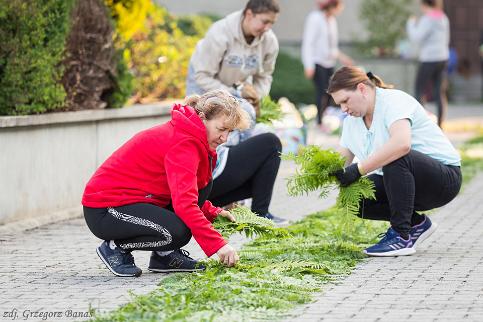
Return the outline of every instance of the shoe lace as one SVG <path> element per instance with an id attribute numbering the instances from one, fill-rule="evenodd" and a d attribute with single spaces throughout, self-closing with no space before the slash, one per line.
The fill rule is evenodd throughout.
<path id="1" fill-rule="evenodd" d="M 132 254 L 130 253 L 132 252 L 126 252 L 122 254 L 123 258 L 123 263 L 128 264 L 134 265 L 134 258 Z"/>
<path id="2" fill-rule="evenodd" d="M 181 254 L 181 255 L 190 259 L 193 260 L 193 259 L 194 258 L 190 257 L 190 253 L 187 251 L 183 249 L 179 249 L 175 251 Z"/>

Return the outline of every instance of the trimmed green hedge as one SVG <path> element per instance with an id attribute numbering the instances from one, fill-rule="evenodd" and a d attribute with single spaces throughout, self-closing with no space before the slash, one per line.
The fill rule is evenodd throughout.
<path id="1" fill-rule="evenodd" d="M 270 95 L 274 100 L 278 100 L 281 97 L 287 97 L 291 102 L 296 103 L 315 104 L 315 90 L 312 81 L 305 78 L 303 65 L 299 59 L 293 57 L 285 52 L 281 51 L 278 56 L 276 63 L 275 71 L 273 75 L 273 81 L 270 93 Z"/>
<path id="2" fill-rule="evenodd" d="M 10 0 L 0 2 L 0 115 L 11 115 L 36 114 L 63 107 L 66 93 L 59 80 L 62 76 L 62 68 L 61 63 L 63 56 L 65 40 L 69 29 L 69 15 L 73 0 L 38 0 L 34 1 Z"/>

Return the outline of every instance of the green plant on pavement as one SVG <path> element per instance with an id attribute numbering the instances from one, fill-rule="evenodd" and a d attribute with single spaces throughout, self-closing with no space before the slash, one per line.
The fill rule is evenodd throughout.
<path id="1" fill-rule="evenodd" d="M 233 222 L 222 216 L 217 217 L 214 223 L 214 228 L 225 237 L 228 238 L 235 233 L 240 233 L 249 238 L 256 236 L 271 237 L 281 237 L 279 238 L 287 237 L 288 235 L 285 229 L 276 228 L 271 220 L 258 216 L 245 206 L 239 206 L 230 211 L 237 221 Z"/>
<path id="2" fill-rule="evenodd" d="M 188 274 L 173 274 L 161 280 L 157 289 L 146 295 L 132 295 L 132 301 L 119 309 L 107 314 L 96 315 L 92 321 L 250 321 L 258 319 L 271 320 L 284 318 L 288 311 L 297 305 L 310 302 L 313 294 L 320 291 L 324 284 L 343 275 L 349 274 L 352 269 L 364 256 L 360 250 L 375 241 L 371 238 L 384 229 L 381 223 L 365 225 L 343 241 L 335 234 L 342 213 L 340 209 L 333 208 L 327 211 L 308 216 L 299 222 L 287 228 L 288 236 L 284 238 L 272 237 L 260 237 L 249 244 L 244 246 L 240 253 L 240 261 L 235 268 L 226 268 L 215 260 L 206 261 L 207 268 L 205 272 Z M 354 220 L 361 221 L 356 216 Z"/>

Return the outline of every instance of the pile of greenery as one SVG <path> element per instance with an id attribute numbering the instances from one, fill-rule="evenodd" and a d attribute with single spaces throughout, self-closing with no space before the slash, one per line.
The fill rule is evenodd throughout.
<path id="1" fill-rule="evenodd" d="M 277 120 L 281 120 L 283 116 L 283 112 L 282 112 L 280 103 L 273 101 L 270 96 L 264 96 L 260 102 L 260 114 L 257 118 L 256 122 L 259 123 L 272 124 L 273 121 Z"/>
<path id="2" fill-rule="evenodd" d="M 132 302 L 108 314 L 95 316 L 93 321 L 172 321 L 176 320 L 189 321 L 249 321 L 257 319 L 270 320 L 283 318 L 297 305 L 310 302 L 314 293 L 319 292 L 325 284 L 349 273 L 364 256 L 360 249 L 374 243 L 373 237 L 386 228 L 380 223 L 373 223 L 362 225 L 354 224 L 357 230 L 352 231 L 349 237 L 342 242 L 336 233 L 342 213 L 341 209 L 333 209 L 312 215 L 287 228 L 289 236 L 283 238 L 261 237 L 242 248 L 240 255 L 240 261 L 235 268 L 227 268 L 213 260 L 207 262 L 207 270 L 201 273 L 181 274 L 173 274 L 161 280 L 158 289 L 146 295 L 132 295 Z M 360 222 L 355 216 L 352 220 Z"/>

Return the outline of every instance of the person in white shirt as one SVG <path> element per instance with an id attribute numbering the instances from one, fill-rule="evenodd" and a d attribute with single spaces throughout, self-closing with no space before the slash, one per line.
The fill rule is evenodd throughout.
<path id="1" fill-rule="evenodd" d="M 341 64 L 348 66 L 353 64 L 352 59 L 340 51 L 338 47 L 338 33 L 336 17 L 343 9 L 343 2 L 340 0 L 316 0 L 319 9 L 313 11 L 307 16 L 304 28 L 302 44 L 302 60 L 305 72 L 305 76 L 313 81 L 316 91 L 317 123 L 324 130 L 322 124 L 323 114 L 329 103 L 329 96 L 326 92 L 330 78 L 333 73 L 338 59 Z"/>
<path id="2" fill-rule="evenodd" d="M 342 186 L 347 186 L 355 182 L 364 175 L 374 183 L 376 200 L 362 200 L 358 215 L 364 219 L 382 220 L 389 221 L 391 226 L 379 243 L 364 250 L 369 256 L 401 256 L 415 253 L 417 245 L 434 232 L 436 225 L 426 216 L 415 212 L 438 208 L 450 202 L 459 192 L 462 181 L 460 156 L 439 127 L 431 121 L 421 104 L 413 97 L 402 91 L 389 88 L 380 78 L 357 67 L 341 67 L 331 78 L 328 91 L 334 100 L 348 115 L 344 121 L 339 150 L 346 160 L 346 168 L 334 174 Z M 358 163 L 352 163 L 354 156 L 358 158 Z"/>
<path id="3" fill-rule="evenodd" d="M 410 40 L 419 45 L 420 49 L 419 58 L 420 63 L 417 74 L 415 88 L 415 96 L 419 102 L 423 103 L 423 96 L 427 92 L 428 84 L 432 86 L 432 94 L 437 106 L 438 125 L 441 127 L 447 112 L 447 99 L 444 86 L 445 82 L 447 63 L 449 56 L 450 26 L 448 18 L 440 7 L 438 0 L 421 0 L 421 9 L 424 15 L 419 18 L 411 17 L 408 21 L 406 27 L 408 35 Z"/>

